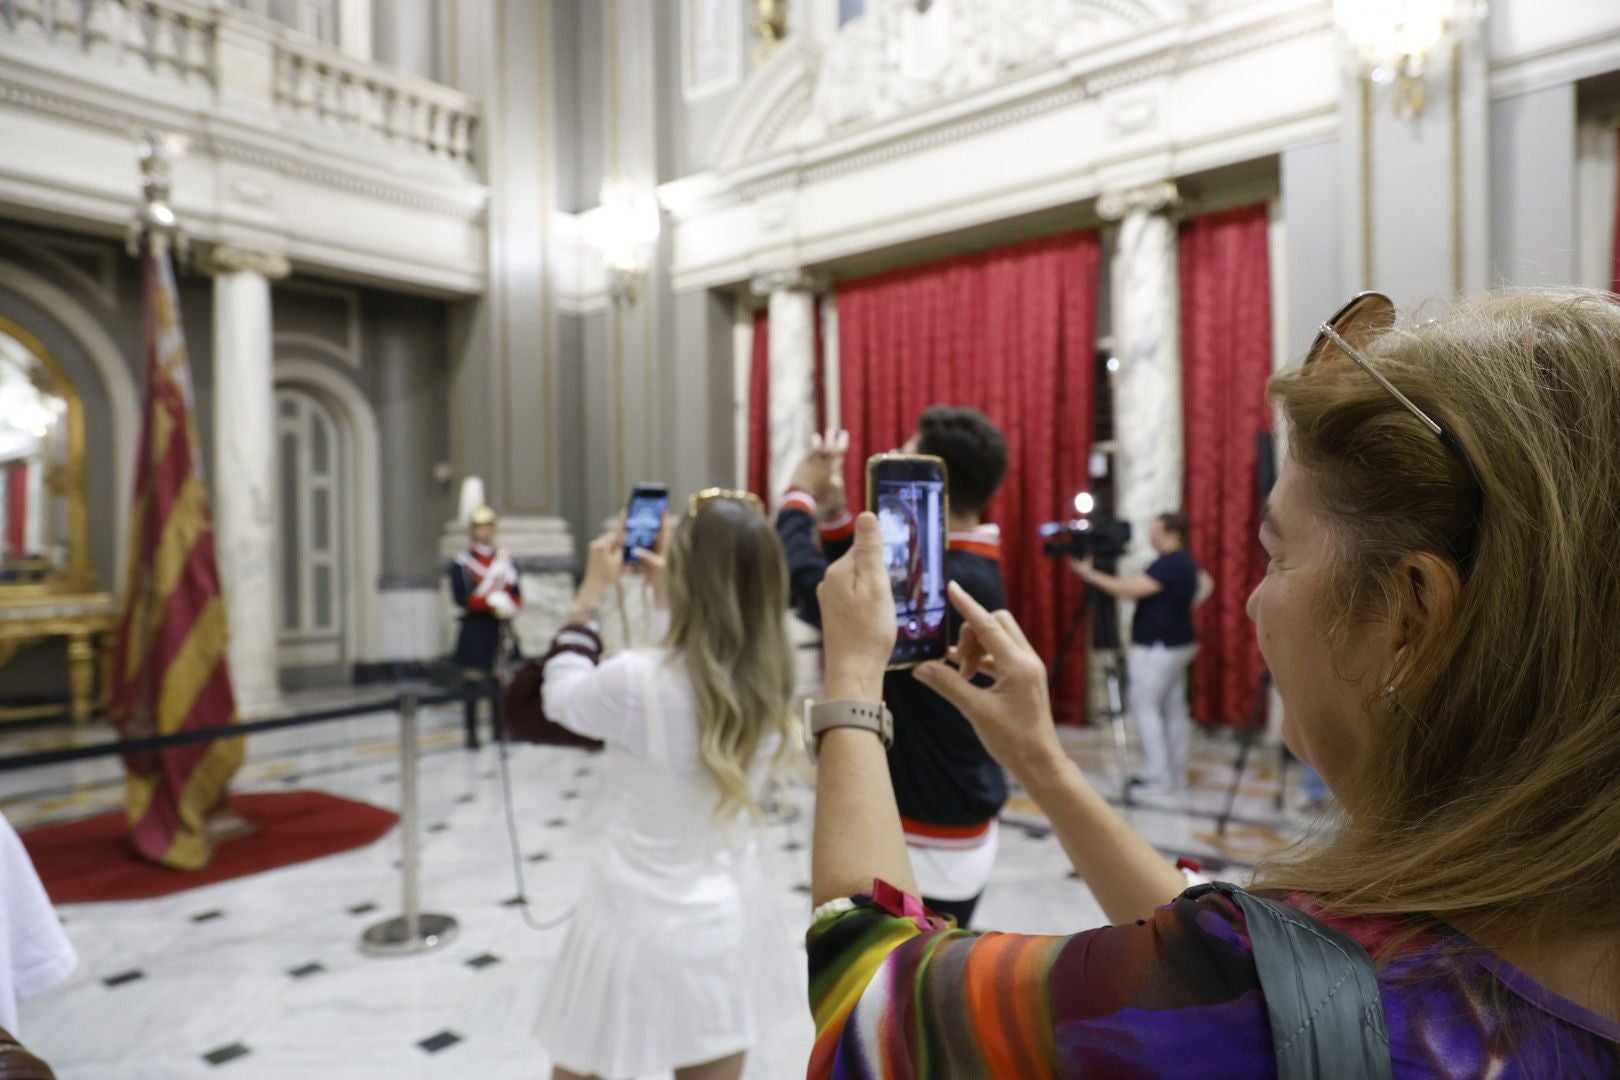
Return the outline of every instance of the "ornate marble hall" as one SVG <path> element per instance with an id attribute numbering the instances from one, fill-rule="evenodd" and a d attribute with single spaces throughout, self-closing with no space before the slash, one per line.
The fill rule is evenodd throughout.
<path id="1" fill-rule="evenodd" d="M 116 707 L 121 616 L 142 558 L 140 507 L 154 294 L 141 255 L 159 233 L 175 267 L 170 301 L 188 360 L 193 472 L 212 516 L 220 653 L 241 722 L 290 721 L 247 737 L 236 796 L 298 791 L 388 813 L 366 838 L 244 875 L 120 898 L 40 869 L 77 962 L 32 960 L 0 875 L 0 1020 L 65 1078 L 546 1076 L 553 1059 L 534 1029 L 563 934 L 530 927 L 577 905 L 606 818 L 598 756 L 555 745 L 464 746 L 452 573 L 473 506 L 491 506 L 523 600 L 512 627 L 526 657 L 540 657 L 564 622 L 587 549 L 640 481 L 666 484 L 675 509 L 702 488 L 752 489 L 775 511 L 817 431 L 848 429 L 852 494 L 865 456 L 901 445 L 929 404 L 981 407 L 1007 433 L 1011 471 L 988 516 L 1000 525 L 1009 604 L 1050 664 L 1065 746 L 1166 856 L 1194 858 L 1235 879 L 1318 821 L 1284 751 L 1243 606 L 1265 563 L 1253 540 L 1273 420 L 1261 390 L 1350 295 L 1376 286 L 1404 311 L 1509 284 L 1615 288 L 1620 106 L 1620 4 L 1587 0 L 0 0 L 0 813 L 20 835 L 5 857 L 44 863 L 37 831 L 122 813 L 127 795 Z M 1106 654 L 1068 635 L 1084 590 L 1062 561 L 1041 555 L 1040 525 L 1074 517 L 1078 495 L 1133 527 L 1125 571 L 1145 567 L 1155 518 L 1179 509 L 1216 591 L 1200 613 L 1190 791 L 1169 806 L 1130 801 L 1137 735 L 1119 720 Z M 1055 934 L 1104 921 L 1038 808 L 1015 790 L 976 925 Z M 772 905 L 797 949 L 808 917 L 814 768 L 806 757 L 768 805 L 760 863 Z M 455 917 L 455 938 L 412 957 L 370 956 L 361 933 L 402 908 L 402 872 L 425 910 Z M 758 1033 L 746 1076 L 801 1076 L 814 1032 L 806 1011 Z M 653 639 L 647 595 L 629 589 L 601 618 L 609 652 Z M 794 623 L 801 696 L 819 691 L 817 632 Z M 143 194 L 143 153 L 157 147 L 168 171 L 160 203 Z M 174 221 L 137 223 L 156 204 Z"/>

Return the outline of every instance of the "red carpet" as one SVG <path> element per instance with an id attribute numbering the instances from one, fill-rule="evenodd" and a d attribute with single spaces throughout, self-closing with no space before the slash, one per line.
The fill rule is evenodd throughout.
<path id="1" fill-rule="evenodd" d="M 208 867 L 197 871 L 179 871 L 157 866 L 137 856 L 127 837 L 123 811 L 102 814 L 78 821 L 23 832 L 22 839 L 53 903 L 147 899 L 346 851 L 374 842 L 395 826 L 397 814 L 378 807 L 313 791 L 292 791 L 231 796 L 231 809 L 258 828 L 255 834 L 221 844 Z"/>

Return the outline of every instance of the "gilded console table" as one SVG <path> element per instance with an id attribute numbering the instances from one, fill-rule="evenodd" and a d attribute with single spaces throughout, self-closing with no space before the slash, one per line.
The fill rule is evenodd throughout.
<path id="1" fill-rule="evenodd" d="M 50 593 L 31 597 L 6 596 L 0 606 L 0 667 L 25 646 L 53 638 L 66 637 L 68 645 L 70 699 L 69 712 L 75 724 L 89 720 L 96 703 L 96 666 L 104 638 L 115 626 L 119 609 L 111 596 L 105 593 Z M 36 708 L 0 710 L 0 719 L 18 719 L 60 712 L 56 706 Z"/>

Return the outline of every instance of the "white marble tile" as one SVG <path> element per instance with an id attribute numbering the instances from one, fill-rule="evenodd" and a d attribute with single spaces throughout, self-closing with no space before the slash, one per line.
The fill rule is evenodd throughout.
<path id="1" fill-rule="evenodd" d="M 504 901 L 515 894 L 494 746 L 470 753 L 460 748 L 459 715 L 451 708 L 424 712 L 421 769 L 422 827 L 443 823 L 445 830 L 422 832 L 423 908 L 451 914 L 461 922 L 457 940 L 427 956 L 379 959 L 360 955 L 356 943 L 365 927 L 399 911 L 399 831 L 356 851 L 150 901 L 72 905 L 62 909 L 82 964 L 69 982 L 22 1006 L 25 1038 L 68 1079 L 238 1076 L 276 1080 L 548 1076 L 550 1060 L 530 1034 L 563 931 L 535 932 Z M 600 760 L 580 752 L 520 745 L 510 757 L 522 855 L 548 852 L 546 861 L 522 864 L 537 915 L 543 919 L 577 902 L 602 817 Z M 396 722 L 379 713 L 353 721 L 271 734 L 255 740 L 237 790 L 285 790 L 284 780 L 392 808 L 399 798 Z M 1029 800 L 1016 797 L 1006 813 L 1000 856 L 978 920 L 983 927 L 1035 933 L 1071 932 L 1103 924 L 1103 915 L 1086 884 L 1072 877 L 1060 844 Z M 802 779 L 787 785 L 760 845 L 769 896 L 796 939 L 808 917 L 809 899 L 793 887 L 808 882 L 814 789 Z M 1137 807 L 1129 815 L 1157 846 L 1173 851 L 1222 856 L 1210 811 L 1219 810 L 1237 745 L 1200 738 L 1193 754 L 1200 785 L 1191 796 L 1192 814 Z M 1271 813 L 1276 758 L 1256 755 L 1269 772 L 1245 783 L 1237 807 L 1252 836 L 1234 826 L 1223 857 L 1236 859 L 1298 832 L 1297 822 Z M 800 1076 L 813 1033 L 806 1015 L 759 1046 L 750 1059 L 749 1077 Z M 1066 731 L 1065 744 L 1100 785 L 1116 770 L 1110 743 L 1098 731 Z M 117 765 L 55 767 L 25 778 L 29 791 L 117 777 Z M 239 1041 L 251 1049 L 247 1056 L 213 1067 L 201 1055 Z M 34 815 L 45 798 L 9 797 L 3 809 L 14 820 Z M 464 1041 L 430 1056 L 415 1043 L 447 1029 Z M 138 967 L 145 978 L 109 989 L 102 979 Z M 465 961 L 487 951 L 500 962 L 475 971 Z M 295 980 L 287 972 L 312 961 L 326 970 Z M 199 924 L 191 917 L 213 909 L 225 915 Z M 3 736 L 0 753 L 14 752 L 18 736 Z M 350 906 L 375 902 L 377 910 L 353 916 Z"/>

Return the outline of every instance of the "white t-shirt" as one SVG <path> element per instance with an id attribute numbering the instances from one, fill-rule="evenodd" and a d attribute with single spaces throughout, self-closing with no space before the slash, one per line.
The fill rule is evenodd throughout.
<path id="1" fill-rule="evenodd" d="M 77 965 L 78 957 L 15 830 L 0 814 L 0 1025 L 18 1037 L 18 1001 L 35 996 L 65 980 Z"/>

